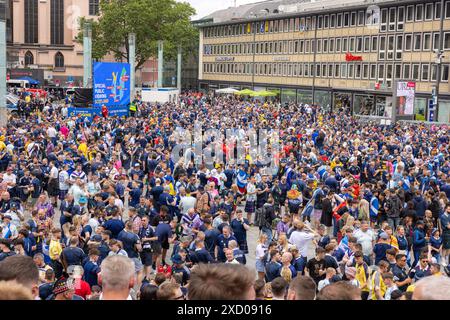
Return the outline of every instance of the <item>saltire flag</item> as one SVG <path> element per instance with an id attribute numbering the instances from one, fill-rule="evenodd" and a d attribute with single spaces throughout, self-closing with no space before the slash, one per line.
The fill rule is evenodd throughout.
<path id="1" fill-rule="evenodd" d="M 247 182 L 248 176 L 247 172 L 243 171 L 245 170 L 240 169 L 237 175 L 237 185 L 241 193 L 245 193 L 246 189 Z"/>

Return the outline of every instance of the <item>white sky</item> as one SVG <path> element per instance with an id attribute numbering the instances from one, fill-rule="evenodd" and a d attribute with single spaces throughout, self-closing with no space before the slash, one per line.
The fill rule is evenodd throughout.
<path id="1" fill-rule="evenodd" d="M 211 14 L 212 12 L 234 6 L 234 0 L 177 0 L 180 1 L 185 1 L 191 4 L 191 6 L 195 8 L 197 13 L 198 14 L 191 18 L 195 20 L 202 18 L 207 15 Z M 263 0 L 236 0 L 236 4 L 237 6 L 245 4 L 259 2 Z"/>

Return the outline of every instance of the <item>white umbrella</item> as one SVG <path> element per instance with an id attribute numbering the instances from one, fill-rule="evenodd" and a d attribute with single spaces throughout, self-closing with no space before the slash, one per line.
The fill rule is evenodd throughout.
<path id="1" fill-rule="evenodd" d="M 219 89 L 215 91 L 216 93 L 233 94 L 239 91 L 235 89 L 230 87 L 231 88 L 227 88 Z"/>

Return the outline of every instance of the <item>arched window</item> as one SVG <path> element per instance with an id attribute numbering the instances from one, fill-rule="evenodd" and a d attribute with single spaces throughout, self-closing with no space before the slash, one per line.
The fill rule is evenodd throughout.
<path id="1" fill-rule="evenodd" d="M 32 65 L 34 64 L 34 58 L 33 54 L 29 51 L 28 50 L 25 54 L 25 66 Z"/>
<path id="2" fill-rule="evenodd" d="M 63 68 L 64 66 L 64 57 L 62 53 L 61 52 L 57 52 L 55 55 L 55 67 L 58 68 Z"/>

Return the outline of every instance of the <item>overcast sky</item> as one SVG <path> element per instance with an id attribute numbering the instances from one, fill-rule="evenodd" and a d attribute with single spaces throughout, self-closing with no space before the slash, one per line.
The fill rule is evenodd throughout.
<path id="1" fill-rule="evenodd" d="M 196 9 L 197 15 L 192 18 L 194 20 L 202 18 L 207 15 L 215 11 L 228 8 L 234 6 L 234 0 L 178 0 L 181 1 L 187 1 Z M 263 0 L 236 0 L 236 4 L 237 6 L 245 4 L 259 2 Z"/>

